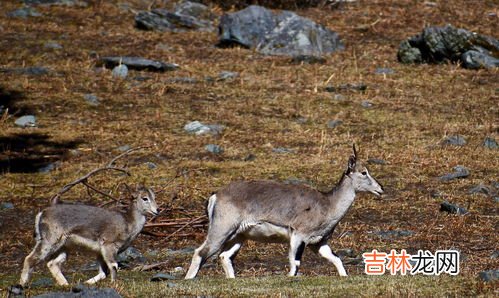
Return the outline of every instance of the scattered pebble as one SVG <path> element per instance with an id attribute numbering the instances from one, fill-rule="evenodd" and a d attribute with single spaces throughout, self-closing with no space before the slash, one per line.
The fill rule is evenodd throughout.
<path id="1" fill-rule="evenodd" d="M 167 63 L 160 61 L 153 60 L 140 57 L 117 56 L 115 57 L 103 57 L 98 60 L 97 65 L 103 65 L 107 68 L 112 68 L 121 65 L 126 65 L 128 69 L 139 70 L 144 70 L 162 72 L 175 70 L 179 68 L 179 65 L 172 63 Z"/>
<path id="2" fill-rule="evenodd" d="M 190 133 L 197 135 L 207 134 L 208 133 L 213 135 L 220 134 L 223 130 L 223 126 L 221 125 L 216 124 L 206 125 L 198 121 L 194 121 L 189 123 L 184 126 L 184 130 Z"/>
<path id="3" fill-rule="evenodd" d="M 218 76 L 218 79 L 221 80 L 232 80 L 240 76 L 238 72 L 222 71 L 221 71 Z"/>
<path id="4" fill-rule="evenodd" d="M 342 101 L 346 100 L 346 97 L 344 95 L 340 94 L 334 94 L 333 97 L 334 100 L 337 101 Z"/>
<path id="5" fill-rule="evenodd" d="M 441 203 L 440 209 L 441 213 L 442 211 L 447 212 L 453 214 L 464 215 L 468 213 L 468 212 L 466 209 L 450 203 L 446 201 L 445 201 Z"/>
<path id="6" fill-rule="evenodd" d="M 487 137 L 484 139 L 483 146 L 489 149 L 498 149 L 499 147 L 499 146 L 495 139 L 491 137 Z"/>
<path id="7" fill-rule="evenodd" d="M 393 74 L 396 72 L 393 69 L 389 68 L 376 68 L 375 73 L 376 74 L 382 74 L 386 75 Z"/>
<path id="8" fill-rule="evenodd" d="M 0 73 L 12 73 L 20 75 L 30 75 L 35 76 L 46 75 L 50 73 L 50 72 L 51 71 L 44 67 L 38 66 L 33 66 L 33 67 L 13 68 L 0 68 Z"/>
<path id="9" fill-rule="evenodd" d="M 449 136 L 445 138 L 444 139 L 442 142 L 443 145 L 449 145 L 460 146 L 464 146 L 466 143 L 466 141 L 462 136 L 458 135 L 452 135 L 454 136 Z"/>
<path id="10" fill-rule="evenodd" d="M 224 152 L 223 148 L 221 146 L 213 144 L 209 144 L 205 146 L 205 148 L 208 152 L 216 154 L 220 154 Z"/>
<path id="11" fill-rule="evenodd" d="M 151 162 L 145 162 L 145 164 L 148 168 L 149 169 L 156 169 L 157 167 L 157 165 L 155 163 Z"/>
<path id="12" fill-rule="evenodd" d="M 100 104 L 99 100 L 97 96 L 93 94 L 84 94 L 84 98 L 89 104 L 94 105 L 98 105 Z"/>
<path id="13" fill-rule="evenodd" d="M 35 17 L 39 17 L 43 15 L 37 11 L 33 8 L 28 6 L 25 7 L 21 8 L 15 10 L 8 13 L 7 12 L 7 16 L 12 17 L 22 18 Z"/>
<path id="14" fill-rule="evenodd" d="M 128 68 L 124 63 L 113 68 L 112 73 L 112 77 L 115 78 L 121 78 L 123 79 L 127 77 L 128 73 Z"/>
<path id="15" fill-rule="evenodd" d="M 494 259 L 499 258 L 499 251 L 497 250 L 495 251 L 494 251 L 490 257 L 490 258 Z"/>
<path id="16" fill-rule="evenodd" d="M 483 271 L 479 273 L 479 278 L 484 281 L 487 282 L 494 281 L 498 279 L 499 279 L 499 270 L 486 270 L 488 271 Z"/>
<path id="17" fill-rule="evenodd" d="M 328 128 L 334 128 L 341 125 L 343 122 L 344 121 L 340 120 L 335 119 L 337 120 L 332 120 L 328 121 L 328 125 L 327 123 Z"/>
<path id="18" fill-rule="evenodd" d="M 36 117 L 32 115 L 25 115 L 15 120 L 15 125 L 22 127 L 35 127 L 36 125 Z"/>
<path id="19" fill-rule="evenodd" d="M 490 188 L 484 185 L 480 184 L 473 187 L 467 192 L 470 194 L 479 194 L 479 193 L 487 195 L 491 194 L 491 192 Z"/>
<path id="20" fill-rule="evenodd" d="M 372 103 L 369 101 L 365 100 L 361 102 L 361 106 L 365 108 L 369 108 L 373 107 L 373 103 Z"/>
<path id="21" fill-rule="evenodd" d="M 290 149 L 282 147 L 276 147 L 278 148 L 274 148 L 273 147 L 272 152 L 281 154 L 288 153 L 294 153 L 294 150 L 292 149 Z"/>
<path id="22" fill-rule="evenodd" d="M 354 251 L 353 249 L 349 248 L 345 249 L 339 249 L 334 252 L 338 255 L 338 256 L 343 257 L 355 258 L 357 256 Z"/>
<path id="23" fill-rule="evenodd" d="M 127 145 L 124 145 L 120 146 L 116 149 L 118 150 L 122 152 L 123 152 L 127 151 L 131 149 L 131 146 Z"/>
<path id="24" fill-rule="evenodd" d="M 14 204 L 10 202 L 4 202 L 0 203 L 0 210 L 14 209 Z"/>
<path id="25" fill-rule="evenodd" d="M 54 283 L 52 279 L 47 277 L 42 277 L 35 280 L 31 283 L 31 287 L 50 287 L 54 285 Z"/>
<path id="26" fill-rule="evenodd" d="M 44 44 L 44 47 L 48 49 L 53 49 L 57 50 L 59 49 L 63 49 L 63 46 L 56 42 L 48 42 Z"/>
<path id="27" fill-rule="evenodd" d="M 458 166 L 453 167 L 454 171 L 453 173 L 449 173 L 439 177 L 440 180 L 443 181 L 449 181 L 455 179 L 461 178 L 465 178 L 469 176 L 470 174 L 469 170 L 466 167 L 458 165 Z"/>
<path id="28" fill-rule="evenodd" d="M 53 162 L 55 163 L 50 163 L 46 165 L 39 168 L 38 171 L 40 173 L 46 173 L 50 172 L 54 170 L 59 166 L 60 166 L 60 162 Z"/>

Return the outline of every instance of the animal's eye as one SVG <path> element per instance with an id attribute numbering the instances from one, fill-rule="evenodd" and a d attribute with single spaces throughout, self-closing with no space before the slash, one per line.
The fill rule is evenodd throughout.
<path id="1" fill-rule="evenodd" d="M 367 171 L 362 171 L 361 174 L 365 176 L 367 175 Z"/>
<path id="2" fill-rule="evenodd" d="M 143 201 L 147 201 L 150 199 L 147 197 L 143 197 L 142 199 Z"/>

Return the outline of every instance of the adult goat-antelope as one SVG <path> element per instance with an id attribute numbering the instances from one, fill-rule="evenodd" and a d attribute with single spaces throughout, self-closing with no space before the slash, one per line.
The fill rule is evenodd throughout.
<path id="1" fill-rule="evenodd" d="M 249 239 L 260 242 L 289 242 L 290 246 L 289 254 L 290 270 L 288 276 L 296 276 L 304 248 L 308 245 L 314 251 L 335 265 L 341 277 L 347 275 L 340 258 L 335 255 L 327 243 L 338 223 L 344 216 L 354 201 L 356 192 L 364 191 L 380 195 L 384 192 L 382 187 L 357 160 L 357 153 L 353 145 L 353 154 L 349 159 L 347 168 L 337 185 L 329 193 L 323 193 L 302 185 L 292 185 L 268 181 L 244 181 L 232 183 L 209 198 L 208 207 L 209 225 L 206 240 L 194 253 L 190 267 L 185 278 L 190 279 L 194 278 L 206 260 L 221 250 L 220 257 L 227 278 L 235 278 L 232 262 L 245 240 Z"/>
<path id="2" fill-rule="evenodd" d="M 36 244 L 33 250 L 25 259 L 20 281 L 21 286 L 25 286 L 28 282 L 34 266 L 48 259 L 47 266 L 59 285 L 69 285 L 61 270 L 61 265 L 66 259 L 68 253 L 83 250 L 97 255 L 99 266 L 99 274 L 85 282 L 92 284 L 104 278 L 110 273 L 112 281 L 116 279 L 117 262 L 116 258 L 118 253 L 124 251 L 141 231 L 146 221 L 145 215 L 149 213 L 155 215 L 159 214 L 153 191 L 147 188 L 139 188 L 134 195 L 134 199 L 129 206 L 127 213 L 121 213 L 97 207 L 79 204 L 56 203 L 37 214 L 35 221 L 35 230 Z"/>

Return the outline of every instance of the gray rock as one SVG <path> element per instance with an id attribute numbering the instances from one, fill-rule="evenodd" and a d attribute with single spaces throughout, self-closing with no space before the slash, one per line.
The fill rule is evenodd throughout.
<path id="1" fill-rule="evenodd" d="M 197 135 L 201 135 L 209 133 L 210 134 L 215 135 L 220 134 L 223 130 L 224 126 L 216 124 L 206 125 L 198 121 L 194 121 L 189 123 L 184 126 L 184 130 L 190 133 Z"/>
<path id="2" fill-rule="evenodd" d="M 126 65 L 129 69 L 136 70 L 141 70 L 156 71 L 160 72 L 169 71 L 175 70 L 179 68 L 179 65 L 171 63 L 167 63 L 159 61 L 152 60 L 140 57 L 129 57 L 127 56 L 121 57 L 115 56 L 117 57 L 103 57 L 98 61 L 97 65 L 103 65 L 107 68 L 112 68 L 121 64 Z"/>
<path id="3" fill-rule="evenodd" d="M 487 282 L 494 281 L 498 279 L 499 279 L 499 270 L 486 270 L 488 271 L 483 271 L 479 272 L 479 278 L 484 281 Z"/>
<path id="4" fill-rule="evenodd" d="M 171 83 L 189 84 L 193 84 L 198 83 L 198 80 L 194 78 L 186 77 L 176 77 L 174 78 L 170 78 L 166 80 L 166 82 Z"/>
<path id="5" fill-rule="evenodd" d="M 346 257 L 353 258 L 357 257 L 353 249 L 348 248 L 346 249 L 339 249 L 335 251 L 336 254 L 341 257 Z"/>
<path id="6" fill-rule="evenodd" d="M 364 91 L 367 89 L 367 85 L 363 83 L 349 83 L 345 84 L 342 84 L 338 86 L 327 86 L 325 87 L 325 91 L 329 92 L 348 91 L 355 91 L 353 92 L 359 91 L 363 92 Z"/>
<path id="7" fill-rule="evenodd" d="M 176 287 L 178 285 L 176 283 L 168 282 L 167 283 L 167 287 L 170 288 Z"/>
<path id="8" fill-rule="evenodd" d="M 16 68 L 0 68 L 0 73 L 11 73 L 21 75 L 28 75 L 37 76 L 46 75 L 50 74 L 50 70 L 44 67 L 36 66 L 32 67 Z"/>
<path id="9" fill-rule="evenodd" d="M 466 140 L 461 136 L 459 135 L 452 135 L 454 136 L 449 136 L 445 138 L 442 142 L 443 145 L 450 145 L 459 146 L 463 146 L 466 144 Z"/>
<path id="10" fill-rule="evenodd" d="M 127 151 L 131 149 L 131 146 L 127 145 L 124 145 L 120 146 L 116 149 L 118 150 L 122 152 L 123 152 Z"/>
<path id="11" fill-rule="evenodd" d="M 400 44 L 397 56 L 399 61 L 403 63 L 440 63 L 446 61 L 459 62 L 464 67 L 473 69 L 482 68 L 493 68 L 499 66 L 499 41 L 494 38 L 478 34 L 448 25 L 444 27 L 426 27 L 423 32 L 404 41 Z"/>
<path id="12" fill-rule="evenodd" d="M 24 292 L 24 290 L 22 286 L 18 284 L 19 285 L 13 285 L 8 287 L 7 290 L 7 297 L 10 298 L 23 298 L 25 297 Z"/>
<path id="13" fill-rule="evenodd" d="M 386 163 L 386 161 L 382 159 L 375 158 L 371 158 L 366 161 L 370 164 L 385 165 Z"/>
<path id="14" fill-rule="evenodd" d="M 490 257 L 491 259 L 495 259 L 499 258 L 499 251 L 497 250 L 495 251 L 494 251 Z"/>
<path id="15" fill-rule="evenodd" d="M 442 212 L 446 212 L 454 214 L 463 215 L 467 214 L 469 212 L 464 208 L 460 207 L 454 204 L 452 204 L 446 201 L 445 201 L 441 203 L 440 207 L 440 211 Z"/>
<path id="16" fill-rule="evenodd" d="M 61 5 L 72 6 L 77 4 L 81 6 L 85 6 L 84 2 L 77 0 L 24 0 L 25 5 L 48 5 L 46 6 L 53 5 Z"/>
<path id="17" fill-rule="evenodd" d="M 178 249 L 180 250 L 175 250 L 167 249 L 167 255 L 188 255 L 192 254 L 195 250 L 195 248 L 193 247 L 185 247 L 187 248 Z"/>
<path id="18" fill-rule="evenodd" d="M 49 49 L 53 49 L 57 50 L 59 49 L 63 49 L 63 46 L 56 42 L 46 42 L 44 45 L 45 48 Z"/>
<path id="19" fill-rule="evenodd" d="M 487 137 L 484 139 L 483 146 L 489 149 L 498 149 L 499 147 L 499 146 L 495 139 L 491 137 Z"/>
<path id="20" fill-rule="evenodd" d="M 249 155 L 245 156 L 243 160 L 247 162 L 249 161 L 253 161 L 257 158 L 256 157 L 255 155 L 250 153 L 251 154 L 247 154 Z"/>
<path id="21" fill-rule="evenodd" d="M 413 231 L 405 230 L 392 230 L 388 231 L 378 231 L 374 233 L 384 239 L 391 239 L 401 237 L 405 237 L 413 235 L 414 233 Z"/>
<path id="22" fill-rule="evenodd" d="M 33 8 L 28 6 L 26 6 L 7 13 L 7 16 L 12 17 L 22 18 L 35 17 L 39 17 L 43 15 L 37 11 Z"/>
<path id="23" fill-rule="evenodd" d="M 365 100 L 364 100 L 361 102 L 361 106 L 365 108 L 369 108 L 373 107 L 373 103 L 369 101 Z"/>
<path id="24" fill-rule="evenodd" d="M 346 97 L 344 95 L 340 94 L 334 94 L 333 97 L 334 100 L 337 101 L 342 101 L 346 100 Z"/>
<path id="25" fill-rule="evenodd" d="M 174 13 L 182 15 L 189 16 L 203 20 L 212 20 L 216 17 L 211 11 L 209 7 L 201 3 L 188 1 L 181 1 L 175 5 Z"/>
<path id="26" fill-rule="evenodd" d="M 48 173 L 54 170 L 58 167 L 60 166 L 60 162 L 52 162 L 54 163 L 50 163 L 44 166 L 39 168 L 38 171 L 40 173 Z"/>
<path id="27" fill-rule="evenodd" d="M 376 74 L 384 74 L 386 75 L 393 74 L 396 72 L 393 69 L 389 68 L 376 68 L 375 73 Z"/>
<path id="28" fill-rule="evenodd" d="M 338 34 L 321 25 L 319 25 L 309 19 L 299 16 L 290 11 L 281 11 L 278 15 L 263 7 L 252 5 L 244 9 L 233 13 L 225 14 L 221 17 L 219 27 L 219 41 L 218 46 L 223 47 L 238 45 L 248 48 L 256 49 L 259 52 L 267 55 L 306 56 L 320 56 L 331 53 L 344 48 L 339 39 Z"/>
<path id="29" fill-rule="evenodd" d="M 239 75 L 239 73 L 237 72 L 223 71 L 219 73 L 218 78 L 220 80 L 231 80 L 237 78 Z"/>
<path id="30" fill-rule="evenodd" d="M 128 69 L 127 65 L 123 64 L 117 66 L 115 66 L 112 71 L 112 77 L 115 78 L 119 78 L 124 79 L 127 77 L 128 73 Z"/>
<path id="31" fill-rule="evenodd" d="M 21 116 L 21 117 L 15 120 L 15 125 L 22 127 L 35 127 L 36 125 L 36 117 L 32 115 L 24 115 L 26 116 Z"/>
<path id="32" fill-rule="evenodd" d="M 14 209 L 14 204 L 10 202 L 3 202 L 1 203 L 0 204 L 0 210 L 3 210 Z"/>
<path id="33" fill-rule="evenodd" d="M 466 167 L 458 165 L 458 166 L 453 167 L 454 171 L 453 173 L 449 173 L 439 177 L 440 180 L 443 181 L 449 181 L 455 179 L 461 178 L 465 178 L 469 176 L 470 174 L 469 170 Z"/>
<path id="34" fill-rule="evenodd" d="M 145 164 L 148 168 L 149 169 L 156 169 L 157 167 L 157 165 L 155 163 L 151 162 L 145 162 Z"/>
<path id="35" fill-rule="evenodd" d="M 210 20 L 203 20 L 191 15 L 186 15 L 179 12 L 170 12 L 165 9 L 154 9 L 150 11 L 142 11 L 136 14 L 135 19 L 135 25 L 138 29 L 145 30 L 151 30 L 163 32 L 167 31 L 180 32 L 191 30 L 202 31 L 213 31 L 214 28 Z M 186 12 L 187 10 L 179 7 L 178 11 Z"/>
<path id="36" fill-rule="evenodd" d="M 294 153 L 294 150 L 292 149 L 281 147 L 276 147 L 278 148 L 274 148 L 273 147 L 272 152 L 281 154 Z"/>
<path id="37" fill-rule="evenodd" d="M 470 194 L 480 194 L 490 195 L 491 193 L 491 189 L 488 187 L 484 185 L 480 184 L 473 187 L 467 192 Z"/>
<path id="38" fill-rule="evenodd" d="M 99 100 L 97 96 L 93 94 L 84 94 L 83 97 L 88 103 L 95 106 L 100 104 Z"/>
<path id="39" fill-rule="evenodd" d="M 209 144 L 205 146 L 205 150 L 211 153 L 218 154 L 220 154 L 224 152 L 223 148 L 218 145 L 213 144 Z"/>
<path id="40" fill-rule="evenodd" d="M 72 288 L 70 292 L 52 292 L 36 296 L 33 297 L 37 298 L 121 298 L 120 294 L 116 290 L 112 288 L 91 288 L 83 285 L 79 285 L 73 288 Z"/>
<path id="41" fill-rule="evenodd" d="M 174 276 L 169 274 L 163 273 L 157 273 L 149 280 L 153 282 L 164 281 L 171 280 L 175 280 L 178 279 Z"/>
<path id="42" fill-rule="evenodd" d="M 341 120 L 339 120 L 335 119 L 337 120 L 332 120 L 328 121 L 327 126 L 329 128 L 334 128 L 341 125 L 342 123 L 343 125 L 343 121 Z"/>
<path id="43" fill-rule="evenodd" d="M 499 67 L 499 59 L 493 57 L 488 54 L 479 51 L 471 50 L 466 52 L 462 55 L 461 60 L 463 63 L 463 67 L 470 69 L 478 69 L 485 68 L 490 69 L 494 68 Z"/>
<path id="44" fill-rule="evenodd" d="M 120 263 L 125 263 L 138 262 L 142 263 L 146 261 L 146 259 L 136 248 L 132 247 L 128 247 L 125 251 L 122 252 L 118 255 L 117 260 Z"/>

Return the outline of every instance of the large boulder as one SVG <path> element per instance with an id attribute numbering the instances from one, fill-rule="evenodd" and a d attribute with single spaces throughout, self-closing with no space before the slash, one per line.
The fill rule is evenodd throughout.
<path id="1" fill-rule="evenodd" d="M 317 24 L 311 20 L 297 15 L 290 11 L 283 11 L 277 14 L 263 7 L 252 5 L 240 11 L 223 15 L 220 20 L 219 29 L 219 41 L 218 46 L 225 47 L 237 45 L 249 48 L 255 49 L 259 52 L 268 55 L 276 55 L 297 56 L 302 55 L 319 56 L 343 49 L 343 45 L 340 41 L 338 34 L 321 25 Z"/>
<path id="2" fill-rule="evenodd" d="M 421 33 L 406 40 L 400 44 L 397 56 L 399 61 L 403 63 L 439 63 L 447 61 L 458 62 L 462 64 L 465 68 L 475 69 L 480 68 L 493 68 L 499 66 L 499 41 L 494 38 L 482 35 L 448 25 L 444 27 L 427 27 Z"/>

